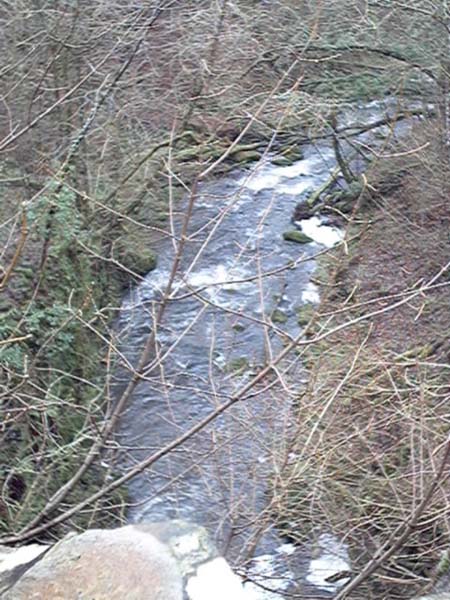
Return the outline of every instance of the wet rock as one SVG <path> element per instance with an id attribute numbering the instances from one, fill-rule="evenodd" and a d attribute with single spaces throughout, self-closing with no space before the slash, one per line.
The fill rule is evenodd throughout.
<path id="1" fill-rule="evenodd" d="M 233 154 L 233 160 L 240 163 L 245 163 L 254 162 L 258 161 L 261 157 L 261 153 L 256 150 L 242 150 Z"/>
<path id="2" fill-rule="evenodd" d="M 271 319 L 273 323 L 283 324 L 287 322 L 288 318 L 288 317 L 285 313 L 278 309 L 276 309 L 272 312 L 271 317 Z"/>
<path id="3" fill-rule="evenodd" d="M 249 363 L 247 357 L 236 357 L 231 360 L 225 367 L 225 371 L 229 373 L 235 373 L 233 374 L 241 373 L 249 368 Z"/>
<path id="4" fill-rule="evenodd" d="M 304 202 L 296 205 L 293 215 L 292 219 L 294 222 L 297 221 L 305 220 L 309 219 L 315 215 L 315 212 L 313 208 Z"/>
<path id="5" fill-rule="evenodd" d="M 311 243 L 313 240 L 308 236 L 301 232 L 297 230 L 291 230 L 284 233 L 283 234 L 283 238 L 284 240 L 293 242 L 301 244 Z"/>
<path id="6" fill-rule="evenodd" d="M 291 165 L 293 161 L 291 160 L 287 157 L 281 155 L 275 157 L 271 159 L 271 164 L 275 166 L 280 166 L 282 167 Z"/>
<path id="7" fill-rule="evenodd" d="M 302 327 L 306 326 L 310 321 L 314 315 L 315 311 L 315 306 L 311 303 L 307 303 L 303 305 L 296 308 L 297 320 L 298 326 Z"/>
<path id="8" fill-rule="evenodd" d="M 300 147 L 296 146 L 292 146 L 284 150 L 278 155 L 274 157 L 271 161 L 272 164 L 276 166 L 289 166 L 293 164 L 298 161 L 303 160 L 304 154 Z"/>

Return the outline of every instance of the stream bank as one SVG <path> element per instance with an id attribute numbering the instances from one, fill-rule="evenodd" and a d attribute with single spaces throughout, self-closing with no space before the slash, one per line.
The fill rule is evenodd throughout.
<path id="1" fill-rule="evenodd" d="M 273 164 L 269 153 L 247 173 L 238 172 L 199 187 L 184 252 L 162 323 L 158 326 L 154 358 L 134 393 L 133 399 L 122 419 L 120 439 L 126 451 L 126 463 L 132 465 L 170 443 L 191 425 L 240 392 L 262 367 L 271 362 L 289 340 L 298 335 L 301 340 L 304 322 L 299 316 L 306 307 L 319 302 L 318 288 L 312 281 L 317 256 L 340 240 L 339 231 L 316 216 L 298 223 L 312 241 L 305 244 L 282 238 L 292 227 L 291 220 L 295 207 L 326 182 L 337 163 L 331 140 L 322 140 L 317 144 L 304 146 L 304 158 L 287 167 Z M 193 517 L 210 530 L 220 549 L 236 566 L 251 565 L 255 555 L 267 563 L 261 576 L 270 578 L 277 599 L 276 588 L 311 594 L 333 592 L 343 581 L 334 584 L 324 579 L 341 569 L 347 550 L 339 542 L 334 550 L 322 549 L 331 559 L 318 560 L 318 565 L 335 562 L 319 579 L 312 574 L 311 550 L 307 543 L 288 547 L 274 527 L 279 497 L 267 483 L 296 459 L 289 442 L 296 424 L 292 409 L 306 375 L 301 358 L 295 354 L 281 361 L 273 373 L 200 433 L 134 479 L 130 486 L 131 505 L 128 517 L 133 521 Z M 150 332 L 174 259 L 174 247 L 170 240 L 160 244 L 158 266 L 124 301 L 120 325 L 123 351 L 130 363 L 135 364 Z M 343 121 L 379 119 L 379 113 L 392 109 L 391 101 L 385 106 L 374 103 L 343 116 Z M 357 139 L 366 144 L 373 138 L 367 132 Z M 407 131 L 411 124 L 404 122 L 397 133 Z M 315 585 L 308 587 L 308 574 Z M 318 551 L 324 540 L 318 536 Z"/>
<path id="2" fill-rule="evenodd" d="M 398 527 L 397 538 L 404 530 L 420 500 L 427 495 L 446 446 L 449 427 L 448 407 L 449 393 L 447 366 L 450 359 L 448 307 L 450 303 L 448 261 L 450 254 L 449 228 L 450 222 L 444 170 L 428 168 L 439 163 L 439 150 L 430 125 L 418 124 L 392 148 L 387 148 L 366 173 L 368 185 L 347 217 L 346 244 L 337 247 L 321 258 L 313 279 L 319 288 L 321 300 L 316 310 L 306 315 L 305 322 L 310 339 L 321 338 L 300 352 L 309 373 L 306 384 L 296 400 L 295 461 L 279 478 L 279 525 L 293 543 L 302 543 L 318 531 L 328 528 L 347 544 L 355 572 L 362 571 Z M 448 485 L 444 480 L 419 517 L 417 525 L 397 549 L 392 539 L 393 553 L 350 597 L 358 598 L 409 598 L 430 586 L 448 570 L 447 557 L 449 540 L 446 532 Z"/>

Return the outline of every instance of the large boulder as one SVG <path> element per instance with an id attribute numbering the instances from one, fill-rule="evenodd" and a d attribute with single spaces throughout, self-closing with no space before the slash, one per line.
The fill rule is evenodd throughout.
<path id="1" fill-rule="evenodd" d="M 163 523 L 143 523 L 110 530 L 90 530 L 78 535 L 73 534 L 65 538 L 50 549 L 44 547 L 39 560 L 39 551 L 27 552 L 31 562 L 21 568 L 28 568 L 14 584 L 10 577 L 2 587 L 10 587 L 1 597 L 5 600 L 57 600 L 164 600 L 182 600 L 187 597 L 192 600 L 202 600 L 206 598 L 242 600 L 255 597 L 246 593 L 241 581 L 231 570 L 225 559 L 219 557 L 204 528 L 181 521 L 170 521 Z M 0 586 L 2 581 L 2 566 L 0 561 Z M 7 560 L 12 564 L 12 553 Z"/>
<path id="2" fill-rule="evenodd" d="M 154 536 L 132 525 L 114 530 L 92 530 L 64 539 L 45 555 L 43 559 L 32 566 L 4 596 L 5 600 L 27 600 L 31 598 L 38 600 L 58 599 L 75 600 L 120 600 L 127 598 L 134 600 L 147 598 L 154 600 L 183 600 L 182 577 L 176 560 L 167 547 Z"/>

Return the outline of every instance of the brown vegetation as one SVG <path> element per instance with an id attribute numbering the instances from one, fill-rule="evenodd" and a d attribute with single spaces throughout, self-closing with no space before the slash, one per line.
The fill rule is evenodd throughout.
<path id="1" fill-rule="evenodd" d="M 387 540 L 393 552 L 350 597 L 409 597 L 436 573 L 436 565 L 449 542 L 448 463 L 417 522 L 399 547 L 394 547 L 432 484 L 445 455 L 447 462 L 450 388 L 448 374 L 450 355 L 448 306 L 450 302 L 449 275 L 450 240 L 448 235 L 450 215 L 445 185 L 445 165 L 439 164 L 439 147 L 434 140 L 434 128 L 420 126 L 400 144 L 386 147 L 367 174 L 367 186 L 349 222 L 346 243 L 323 260 L 315 281 L 321 284 L 323 300 L 308 329 L 312 340 L 334 330 L 338 332 L 312 345 L 302 354 L 310 371 L 309 383 L 297 400 L 298 422 L 295 435 L 295 462 L 279 480 L 280 520 L 288 536 L 298 541 L 331 529 L 349 543 L 357 573 L 364 570 Z M 386 195 L 379 192 L 381 180 L 403 172 L 401 187 Z M 423 150 L 408 152 L 415 147 Z"/>

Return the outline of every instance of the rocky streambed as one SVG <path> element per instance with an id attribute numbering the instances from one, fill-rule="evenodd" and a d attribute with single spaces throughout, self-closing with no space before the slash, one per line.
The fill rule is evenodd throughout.
<path id="1" fill-rule="evenodd" d="M 303 159 L 281 167 L 270 152 L 249 170 L 238 170 L 221 179 L 198 187 L 185 246 L 162 321 L 157 326 L 154 358 L 137 388 L 121 422 L 120 439 L 125 449 L 123 460 L 130 466 L 171 442 L 198 421 L 245 388 L 262 366 L 271 363 L 286 344 L 302 332 L 304 311 L 319 302 L 319 290 L 311 281 L 317 255 L 343 239 L 340 229 L 317 214 L 292 224 L 295 207 L 324 185 L 337 165 L 332 141 L 326 139 L 305 146 Z M 184 518 L 206 526 L 223 554 L 261 586 L 259 598 L 276 599 L 286 590 L 316 597 L 333 592 L 338 584 L 327 582 L 328 576 L 348 568 L 348 550 L 327 532 L 318 532 L 314 557 L 309 546 L 299 548 L 285 542 L 272 524 L 277 502 L 270 494 L 270 481 L 293 457 L 288 444 L 295 418 L 291 407 L 306 375 L 294 351 L 279 362 L 269 375 L 243 393 L 240 400 L 192 438 L 135 478 L 130 486 L 130 522 Z M 158 266 L 123 302 L 120 324 L 121 349 L 130 362 L 136 364 L 151 330 L 173 265 L 182 219 L 174 217 L 172 237 L 162 237 L 158 245 Z M 355 121 L 369 123 L 396 107 L 391 104 L 374 103 L 342 115 L 342 126 Z M 373 133 L 363 133 L 355 140 L 374 144 Z M 407 121 L 397 128 L 409 127 Z"/>

